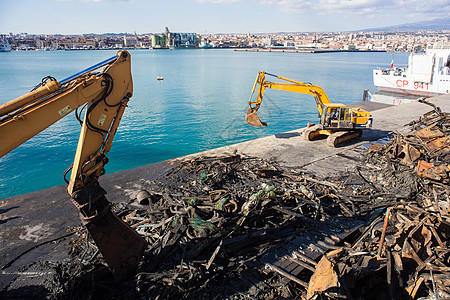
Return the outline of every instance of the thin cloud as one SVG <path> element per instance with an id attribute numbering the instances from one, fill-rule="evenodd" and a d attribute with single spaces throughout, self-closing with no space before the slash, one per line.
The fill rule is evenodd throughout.
<path id="1" fill-rule="evenodd" d="M 90 2 L 94 2 L 98 3 L 103 2 L 131 2 L 131 0 L 58 0 L 56 1 L 63 2 L 81 2 L 85 3 Z"/>
<path id="2" fill-rule="evenodd" d="M 239 2 L 242 2 L 242 0 L 197 0 L 198 3 L 205 3 L 222 4 L 227 4 Z"/>
<path id="3" fill-rule="evenodd" d="M 344 15 L 350 15 L 362 16 L 370 18 L 378 18 L 382 17 L 391 18 L 395 18 L 401 15 L 404 16 L 422 18 L 432 18 L 447 17 L 450 12 L 450 0 L 427 0 L 426 3 L 422 0 L 351 0 L 256 0 L 195 0 L 199 3 L 205 3 L 226 4 L 238 2 L 257 2 L 263 5 L 271 6 L 285 13 L 294 14 Z"/>
<path id="4" fill-rule="evenodd" d="M 277 6 L 284 12 L 297 14 L 298 13 L 315 13 L 323 15 L 343 14 L 356 15 L 365 15 L 383 11 L 394 5 L 392 1 L 382 0 L 323 0 L 317 1 L 295 0 L 262 0 L 262 4 Z"/>

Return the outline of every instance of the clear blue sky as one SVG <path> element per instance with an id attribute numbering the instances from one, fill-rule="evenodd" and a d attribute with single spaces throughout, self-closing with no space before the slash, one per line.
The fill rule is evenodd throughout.
<path id="1" fill-rule="evenodd" d="M 280 0 L 0 0 L 0 33 L 56 33 L 67 34 L 119 32 L 155 33 L 163 31 L 167 25 L 172 32 L 218 33 L 243 33 L 325 31 L 343 31 L 386 26 L 446 17 L 450 14 L 450 0 Z"/>

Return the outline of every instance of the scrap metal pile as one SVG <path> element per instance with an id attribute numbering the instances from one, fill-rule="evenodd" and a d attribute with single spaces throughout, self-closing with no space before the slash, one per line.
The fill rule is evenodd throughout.
<path id="1" fill-rule="evenodd" d="M 351 246 L 343 247 L 328 253 L 321 259 L 310 281 L 307 294 L 308 299 L 314 298 L 320 295 L 324 298 L 372 299 L 450 299 L 450 253 L 448 241 L 450 232 L 449 207 L 450 137 L 450 116 L 436 108 L 417 120 L 410 122 L 411 132 L 407 135 L 396 132 L 390 142 L 384 145 L 372 145 L 367 156 L 367 164 L 358 173 L 371 188 L 370 198 L 396 199 L 397 204 L 390 206 L 368 226 Z"/>
<path id="2" fill-rule="evenodd" d="M 305 288 L 294 283 L 286 286 L 282 280 L 286 278 L 278 272 L 266 269 L 267 261 L 277 247 L 293 241 L 301 234 L 310 234 L 313 239 L 316 234 L 337 235 L 342 222 L 339 218 L 352 218 L 348 223 L 361 225 L 362 221 L 356 222 L 351 203 L 342 203 L 337 193 L 339 186 L 330 182 L 320 182 L 311 177 L 294 173 L 261 159 L 233 155 L 224 157 L 202 157 L 183 162 L 169 171 L 160 182 L 146 182 L 145 190 L 140 191 L 132 203 L 115 206 L 115 212 L 148 241 L 149 246 L 135 277 L 129 282 L 130 288 L 127 292 L 115 290 L 113 283 L 105 289 L 106 275 L 96 248 L 87 238 L 85 230 L 81 227 L 76 229 L 79 235 L 73 246 L 74 256 L 80 259 L 82 267 L 68 270 L 73 275 L 61 274 L 61 278 L 71 278 L 70 282 L 61 282 L 70 293 L 71 297 L 85 297 L 88 290 L 86 286 L 99 288 L 88 293 L 115 293 L 152 298 L 204 298 L 225 297 L 244 298 L 248 296 L 265 299 L 270 295 L 294 296 L 303 292 Z M 99 277 L 102 284 L 98 285 Z"/>
<path id="3" fill-rule="evenodd" d="M 338 178 L 319 179 L 312 176 L 284 168 L 262 159 L 237 155 L 222 157 L 201 157 L 181 162 L 170 170 L 157 182 L 145 182 L 135 200 L 128 204 L 115 206 L 114 211 L 147 240 L 149 246 L 133 278 L 121 285 L 116 285 L 92 242 L 82 227 L 74 229 L 79 236 L 73 243 L 74 263 L 59 267 L 59 275 L 52 284 L 61 287 L 55 296 L 69 298 L 106 297 L 141 297 L 153 299 L 179 298 L 184 299 L 198 298 L 263 299 L 282 297 L 287 298 L 385 298 L 398 299 L 405 298 L 442 299 L 450 297 L 449 282 L 449 179 L 449 116 L 435 111 L 411 123 L 413 132 L 407 136 L 396 132 L 388 144 L 372 146 L 359 166 Z"/>

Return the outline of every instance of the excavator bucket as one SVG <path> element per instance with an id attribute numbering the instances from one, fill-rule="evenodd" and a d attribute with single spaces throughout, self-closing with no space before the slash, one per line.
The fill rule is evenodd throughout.
<path id="1" fill-rule="evenodd" d="M 85 225 L 95 242 L 117 281 L 121 281 L 129 277 L 134 271 L 143 253 L 147 243 L 130 227 L 120 219 L 107 208 L 99 219 L 89 222 Z"/>
<path id="2" fill-rule="evenodd" d="M 134 271 L 147 245 L 144 239 L 128 225 L 114 214 L 111 210 L 111 204 L 105 197 L 106 192 L 99 184 L 97 180 L 92 180 L 83 187 L 72 194 L 72 201 L 78 209 L 80 213 L 80 218 L 90 234 L 107 264 L 111 270 L 116 280 L 121 281 L 129 277 Z"/>
<path id="3" fill-rule="evenodd" d="M 261 121 L 258 116 L 257 113 L 258 107 L 252 108 L 250 106 L 246 114 L 246 122 L 250 125 L 256 127 L 266 127 L 267 125 L 267 123 Z"/>

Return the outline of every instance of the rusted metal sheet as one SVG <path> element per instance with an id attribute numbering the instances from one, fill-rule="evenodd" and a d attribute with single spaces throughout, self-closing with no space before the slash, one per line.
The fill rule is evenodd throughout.
<path id="1" fill-rule="evenodd" d="M 339 280 L 339 276 L 337 274 L 334 269 L 335 266 L 330 262 L 326 256 L 323 256 L 319 262 L 315 271 L 309 282 L 306 298 L 311 299 L 315 294 L 319 292 L 323 292 L 333 288 L 336 288 L 340 286 Z"/>
<path id="2" fill-rule="evenodd" d="M 442 137 L 446 136 L 445 135 L 441 130 L 434 125 L 436 124 L 433 124 L 421 129 L 414 132 L 414 135 L 422 139 L 434 139 Z"/>

